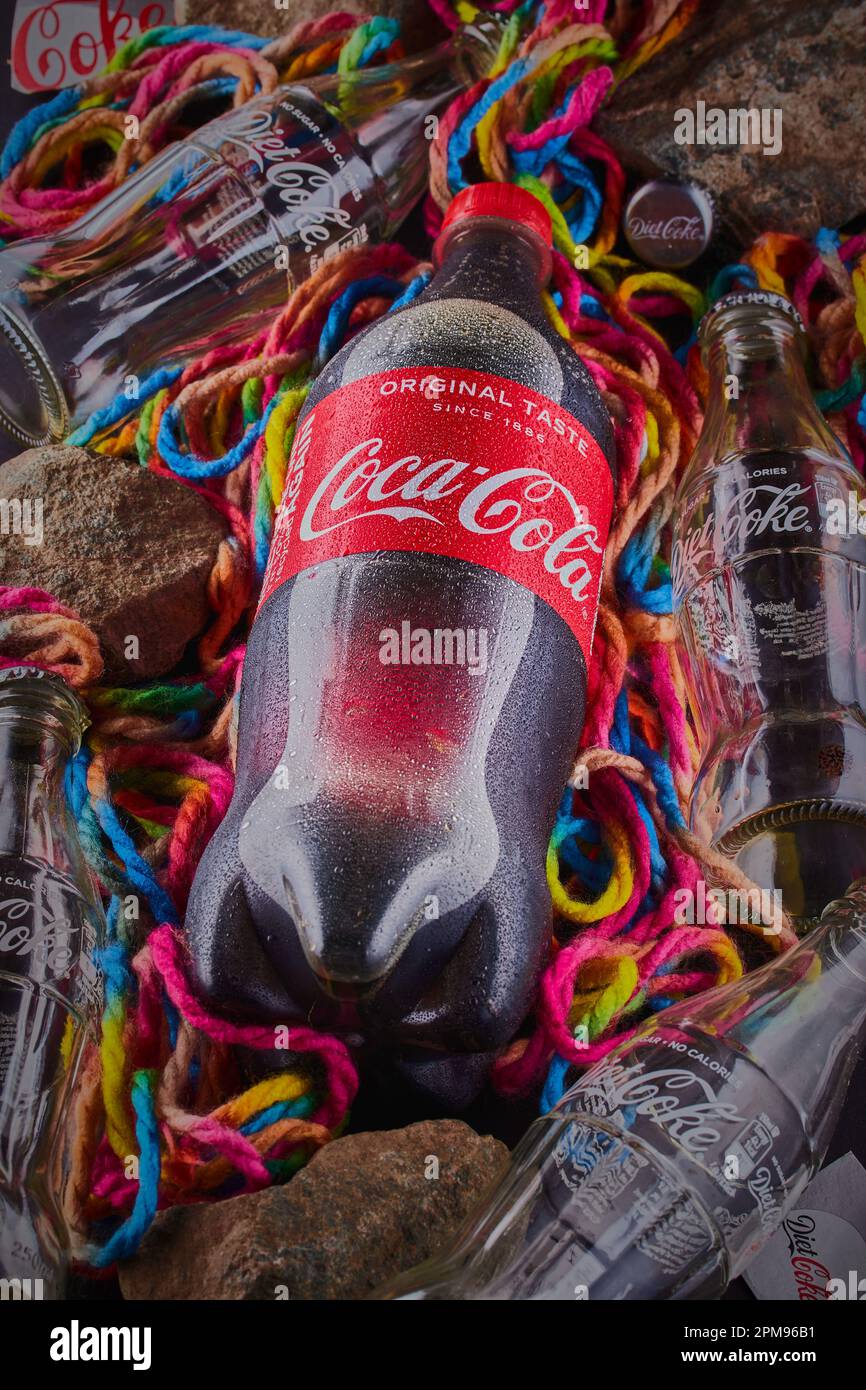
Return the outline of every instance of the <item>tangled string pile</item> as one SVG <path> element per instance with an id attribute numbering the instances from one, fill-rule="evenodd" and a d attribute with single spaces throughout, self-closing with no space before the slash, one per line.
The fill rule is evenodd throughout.
<path id="1" fill-rule="evenodd" d="M 502 0 L 492 8 L 509 18 L 500 50 L 489 76 L 452 103 L 432 149 L 428 225 L 433 233 L 451 196 L 474 177 L 514 180 L 537 194 L 552 215 L 556 250 L 546 312 L 591 370 L 614 420 L 619 464 L 616 505 L 590 677 L 587 726 L 551 840 L 547 865 L 556 925 L 530 1028 L 499 1059 L 493 1082 L 506 1095 L 541 1089 L 545 1108 L 559 1097 L 566 1067 L 596 1061 L 653 1009 L 739 975 L 744 966 L 726 924 L 677 926 L 676 894 L 704 877 L 721 886 L 744 886 L 737 870 L 690 835 L 683 816 L 697 753 L 686 715 L 671 612 L 669 525 L 674 488 L 699 432 L 705 382 L 692 332 L 674 354 L 659 327 L 695 325 L 708 298 L 739 285 L 789 293 L 809 328 L 819 402 L 862 470 L 866 445 L 866 237 L 822 231 L 813 244 L 780 233 L 763 236 L 705 290 L 613 255 L 626 181 L 620 163 L 589 126 L 610 91 L 681 32 L 698 1 L 648 3 L 638 33 L 627 29 L 628 5 Z M 396 244 L 359 248 L 323 266 L 257 339 L 213 351 L 181 372 L 158 372 L 143 384 L 133 415 L 125 397 L 78 430 L 72 440 L 186 482 L 222 512 L 230 527 L 209 583 L 212 622 L 198 645 L 199 676 L 128 688 L 104 687 L 98 642 L 76 615 L 39 590 L 0 590 L 0 649 L 4 663 L 26 659 L 58 671 L 84 695 L 94 721 L 69 787 L 88 858 L 109 899 L 105 1011 L 99 1052 L 88 1057 L 79 1104 L 70 1216 L 89 1264 L 104 1267 L 134 1251 L 159 1206 L 250 1191 L 286 1177 L 344 1126 L 357 1086 L 356 1066 L 343 1042 L 294 1026 L 287 1030 L 287 1070 L 244 1090 L 239 1062 L 244 1048 L 274 1049 L 274 1028 L 237 1027 L 204 1011 L 188 985 L 179 928 L 197 859 L 227 806 L 232 786 L 231 708 L 243 661 L 242 641 L 262 578 L 297 417 L 318 366 L 360 327 L 419 293 L 431 271 Z M 335 14 L 272 43 L 207 27 L 153 30 L 121 51 L 105 74 L 52 100 L 18 125 L 3 156 L 0 207 L 8 238 L 63 227 L 174 138 L 181 114 L 201 92 L 227 94 L 236 105 L 290 78 L 389 59 L 400 52 L 395 21 Z M 87 143 L 107 143 L 115 157 L 95 181 L 86 182 Z M 431 1 L 449 28 L 479 12 L 474 6 Z M 766 949 L 790 945 L 791 928 L 781 919 Z M 139 140 L 123 140 L 123 117 L 140 116 Z"/>

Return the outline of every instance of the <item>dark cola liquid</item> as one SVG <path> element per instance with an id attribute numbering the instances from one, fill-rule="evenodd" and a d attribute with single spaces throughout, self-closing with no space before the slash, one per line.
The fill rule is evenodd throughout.
<path id="1" fill-rule="evenodd" d="M 496 1050 L 513 1035 L 528 1007 L 549 941 L 550 905 L 544 870 L 547 841 L 584 718 L 586 671 L 582 652 L 566 621 L 529 589 L 479 565 L 425 553 L 380 551 L 331 560 L 302 572 L 267 596 L 251 632 L 240 703 L 237 786 L 229 811 L 201 862 L 188 908 L 187 931 L 199 985 L 216 1008 L 259 1018 L 298 1018 L 386 1048 L 412 1080 L 456 1106 L 471 1097 Z M 548 326 L 541 311 L 529 247 L 516 236 L 500 236 L 492 229 L 463 239 L 419 300 L 368 328 L 334 358 L 317 382 L 297 427 L 333 390 L 371 375 L 415 366 L 482 370 L 536 391 L 575 416 L 610 455 L 610 426 L 600 398 L 575 354 Z M 418 632 L 464 634 L 464 659 L 411 661 Z"/>

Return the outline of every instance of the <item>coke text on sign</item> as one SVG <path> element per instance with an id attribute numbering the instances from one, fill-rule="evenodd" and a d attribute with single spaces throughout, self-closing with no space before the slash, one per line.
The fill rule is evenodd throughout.
<path id="1" fill-rule="evenodd" d="M 612 480 L 601 448 L 579 421 L 538 393 L 490 373 L 451 369 L 436 372 L 409 368 L 375 375 L 340 388 L 306 416 L 296 433 L 261 602 L 288 578 L 309 567 L 342 556 L 380 550 L 425 551 L 486 566 L 530 588 L 565 619 L 589 659 L 612 503 Z"/>
<path id="2" fill-rule="evenodd" d="M 148 29 L 173 22 L 172 0 L 17 0 L 12 33 L 11 60 L 13 89 L 28 93 L 46 92 L 80 83 L 102 69 L 123 45 Z"/>

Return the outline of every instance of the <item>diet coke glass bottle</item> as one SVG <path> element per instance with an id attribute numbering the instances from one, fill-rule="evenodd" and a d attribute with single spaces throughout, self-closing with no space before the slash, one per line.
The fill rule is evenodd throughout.
<path id="1" fill-rule="evenodd" d="M 462 87 L 480 78 L 492 60 L 499 25 L 487 19 L 427 53 L 348 76 L 328 75 L 276 90 L 218 118 L 160 154 L 86 215 L 56 237 L 20 242 L 0 253 L 0 423 L 25 448 L 60 438 L 123 392 L 133 408 L 141 383 L 158 368 L 184 362 L 226 342 L 240 340 L 263 328 L 300 282 L 338 252 L 392 235 L 425 189 L 434 120 Z"/>
<path id="2" fill-rule="evenodd" d="M 765 890 L 780 889 L 786 910 L 807 923 L 866 869 L 866 485 L 813 402 L 804 367 L 802 326 L 792 305 L 781 296 L 757 291 L 726 295 L 704 319 L 700 338 L 709 372 L 709 398 L 705 425 L 680 487 L 674 514 L 673 583 L 686 657 L 686 678 L 702 754 L 692 799 L 692 824 L 697 833 L 729 855 Z"/>
<path id="3" fill-rule="evenodd" d="M 62 1209 L 66 1178 L 67 1133 L 76 1076 L 85 1040 L 95 1029 L 102 994 L 95 953 L 105 934 L 102 909 L 87 868 L 66 792 L 66 773 L 87 722 L 81 703 L 62 681 L 35 667 L 0 670 L 0 1285 L 4 1297 L 62 1298 L 68 1251 Z"/>
<path id="4" fill-rule="evenodd" d="M 860 884 L 828 908 L 821 923 L 796 948 L 745 978 L 664 1010 L 577 1081 L 551 1113 L 533 1124 L 484 1202 L 469 1216 L 448 1251 L 394 1281 L 376 1296 L 417 1300 L 673 1300 L 718 1298 L 770 1239 L 820 1165 L 841 1112 L 866 1025 L 866 886 Z"/>

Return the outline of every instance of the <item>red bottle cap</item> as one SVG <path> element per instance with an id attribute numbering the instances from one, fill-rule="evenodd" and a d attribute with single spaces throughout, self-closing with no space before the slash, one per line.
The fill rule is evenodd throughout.
<path id="1" fill-rule="evenodd" d="M 467 187 L 457 194 L 448 208 L 434 250 L 434 259 L 440 260 L 445 234 L 453 229 L 455 224 L 468 218 L 489 217 L 511 220 L 525 227 L 537 235 L 549 250 L 552 246 L 552 228 L 550 216 L 543 204 L 532 194 L 514 184 L 503 182 L 484 182 Z"/>
<path id="2" fill-rule="evenodd" d="M 442 232 L 458 220 L 470 217 L 487 216 L 503 218 L 515 221 L 529 228 L 542 238 L 548 247 L 552 246 L 552 230 L 550 216 L 543 204 L 532 194 L 514 184 L 503 182 L 487 182 L 469 186 L 458 193 L 449 206 L 442 227 Z"/>

